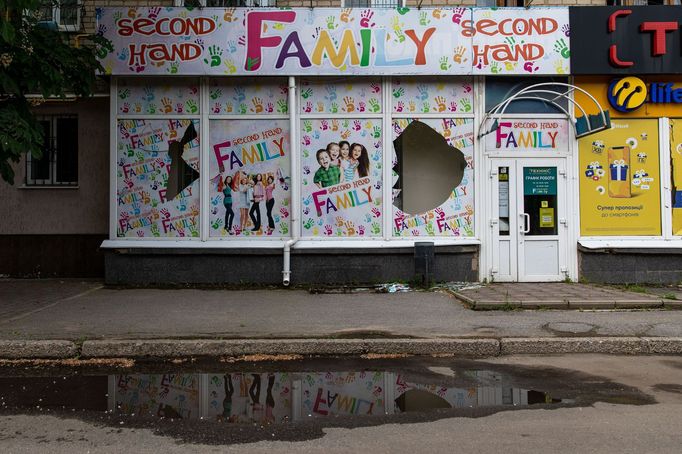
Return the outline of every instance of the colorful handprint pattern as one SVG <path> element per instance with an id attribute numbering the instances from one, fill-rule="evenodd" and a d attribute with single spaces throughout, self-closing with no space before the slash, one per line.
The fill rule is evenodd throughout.
<path id="1" fill-rule="evenodd" d="M 183 115 L 200 115 L 200 107 L 199 82 L 195 79 L 146 79 L 142 78 L 128 79 L 119 79 L 117 86 L 117 111 L 119 115 L 133 116 L 158 115 L 178 116 Z"/>
<path id="2" fill-rule="evenodd" d="M 474 161 L 473 157 L 474 123 L 473 119 L 419 119 L 443 136 L 449 145 L 458 149 L 463 153 L 467 163 L 461 183 L 453 189 L 451 194 L 445 202 L 432 210 L 414 215 L 405 213 L 393 205 L 393 235 L 401 237 L 422 236 L 474 237 Z M 397 138 L 414 119 L 394 119 L 393 124 L 393 139 Z M 397 160 L 395 150 L 393 150 L 393 163 Z M 397 180 L 394 174 L 394 185 Z"/>
<path id="3" fill-rule="evenodd" d="M 186 186 L 172 199 L 167 199 L 169 176 L 171 172 L 179 172 L 173 166 L 180 166 L 180 175 L 199 171 L 199 136 L 194 137 L 184 146 L 183 150 L 174 160 L 170 152 L 170 143 L 181 141 L 190 126 L 199 134 L 199 121 L 182 119 L 156 120 L 122 119 L 117 122 L 117 237 L 147 238 L 151 237 L 198 238 L 200 234 L 199 226 L 200 178 L 188 182 Z"/>
<path id="4" fill-rule="evenodd" d="M 302 200 L 302 235 L 310 237 L 377 237 L 382 235 L 382 132 L 381 119 L 357 119 L 302 120 L 301 140 Z M 348 144 L 347 150 L 343 150 L 343 142 Z"/>
<path id="5" fill-rule="evenodd" d="M 286 79 L 263 78 L 255 82 L 241 78 L 217 79 L 211 79 L 209 86 L 209 114 L 216 115 L 288 115 L 289 111 L 288 102 L 288 85 Z"/>
<path id="6" fill-rule="evenodd" d="M 392 80 L 391 95 L 393 114 L 409 115 L 430 114 L 457 115 L 464 114 L 473 115 L 474 102 L 473 81 L 468 77 L 457 78 L 425 77 L 397 77 Z"/>
<path id="7" fill-rule="evenodd" d="M 210 120 L 209 170 L 210 174 L 210 237 L 248 237 L 252 238 L 285 237 L 290 235 L 291 206 L 290 201 L 290 135 L 288 119 L 274 120 Z"/>
<path id="8" fill-rule="evenodd" d="M 368 114 L 377 114 L 382 112 L 382 87 L 380 78 L 359 78 L 328 78 L 302 79 L 301 84 L 299 101 L 301 114 L 337 114 L 341 115 L 348 114 L 357 115 Z"/>

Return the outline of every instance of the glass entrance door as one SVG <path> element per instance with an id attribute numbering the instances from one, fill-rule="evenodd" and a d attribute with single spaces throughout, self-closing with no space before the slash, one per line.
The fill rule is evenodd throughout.
<path id="1" fill-rule="evenodd" d="M 520 159 L 491 159 L 490 177 L 492 181 L 491 201 L 492 211 L 489 225 L 492 232 L 492 266 L 489 273 L 492 281 L 561 281 L 567 276 L 566 255 L 565 159 L 560 158 L 544 159 L 522 158 Z"/>

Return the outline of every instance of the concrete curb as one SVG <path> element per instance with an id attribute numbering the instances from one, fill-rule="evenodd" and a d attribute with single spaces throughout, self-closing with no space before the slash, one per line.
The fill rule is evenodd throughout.
<path id="1" fill-rule="evenodd" d="M 682 354 L 682 338 L 660 337 L 566 337 L 562 338 L 442 339 L 241 339 L 222 340 L 212 339 L 188 340 L 160 339 L 142 340 L 99 340 L 85 341 L 80 349 L 74 342 L 61 340 L 18 341 L 0 340 L 0 359 L 39 359 L 94 358 L 169 359 L 187 357 L 235 357 L 250 355 L 355 356 L 366 354 L 450 355 L 473 358 L 481 358 L 512 355 L 590 353 L 630 355 L 667 354 Z"/>
<path id="2" fill-rule="evenodd" d="M 0 358 L 11 359 L 39 359 L 43 358 L 50 359 L 60 359 L 76 357 L 78 354 L 78 347 L 74 342 L 62 340 L 38 340 L 34 341 L 22 340 L 12 341 L 14 340 L 0 340 Z"/>
<path id="3" fill-rule="evenodd" d="M 128 357 L 132 358 L 147 357 L 167 358 L 189 356 L 215 356 L 270 355 L 359 355 L 371 353 L 378 354 L 411 354 L 415 355 L 450 354 L 472 357 L 498 356 L 499 352 L 499 341 L 495 339 L 321 339 L 274 339 L 272 340 L 136 340 L 88 341 L 84 342 L 81 353 L 82 358 L 111 357 Z"/>
<path id="4" fill-rule="evenodd" d="M 538 338 L 528 339 L 502 338 L 501 343 L 500 355 L 539 354 L 589 353 L 616 354 L 649 354 L 648 344 L 640 338 L 632 337 L 621 337 L 605 338 L 589 337 L 587 338 Z"/>

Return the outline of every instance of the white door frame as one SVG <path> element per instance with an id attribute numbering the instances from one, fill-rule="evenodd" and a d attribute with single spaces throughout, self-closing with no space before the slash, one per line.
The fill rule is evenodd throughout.
<path id="1" fill-rule="evenodd" d="M 568 250 L 570 242 L 569 218 L 572 208 L 569 200 L 572 193 L 568 171 L 570 160 L 566 155 L 554 156 L 533 156 L 523 157 L 491 156 L 486 159 L 486 172 L 489 189 L 486 199 L 486 242 L 489 246 L 489 266 L 486 272 L 488 280 L 504 282 L 523 281 L 531 282 L 558 281 L 571 278 L 573 266 L 569 262 L 571 255 Z M 557 274 L 539 275 L 528 275 L 524 266 L 527 243 L 537 241 L 553 241 L 543 236 L 532 236 L 523 234 L 525 224 L 522 220 L 524 204 L 523 191 L 523 167 L 557 167 L 557 211 L 556 215 L 558 267 Z M 499 215 L 499 175 L 497 170 L 501 167 L 507 167 L 509 171 L 509 237 L 499 235 L 500 220 Z"/>

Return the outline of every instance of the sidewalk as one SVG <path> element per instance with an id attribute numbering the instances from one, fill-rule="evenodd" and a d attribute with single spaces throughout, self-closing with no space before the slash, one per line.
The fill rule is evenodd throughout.
<path id="1" fill-rule="evenodd" d="M 52 280 L 0 280 L 0 358 L 46 357 L 139 357 L 150 356 L 169 357 L 202 355 L 232 356 L 244 354 L 276 354 L 449 353 L 473 356 L 491 356 L 516 352 L 547 353 L 594 351 L 613 353 L 682 353 L 682 311 L 667 309 L 681 306 L 669 289 L 654 289 L 660 296 L 578 284 L 495 284 L 457 291 L 415 291 L 383 294 L 370 291 L 315 294 L 299 289 L 221 290 L 108 289 L 98 281 Z M 478 307 L 565 307 L 569 310 L 523 310 L 473 311 L 462 299 Z M 570 310 L 574 307 L 606 307 L 653 307 L 649 310 Z"/>

